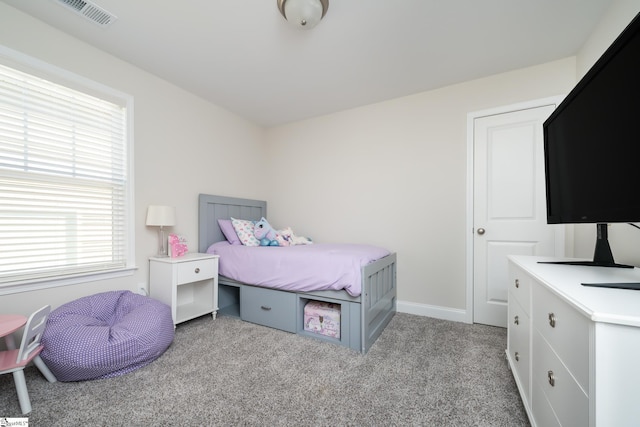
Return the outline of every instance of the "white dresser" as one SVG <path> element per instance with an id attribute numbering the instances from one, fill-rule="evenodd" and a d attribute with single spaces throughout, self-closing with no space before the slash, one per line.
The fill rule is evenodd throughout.
<path id="1" fill-rule="evenodd" d="M 640 426 L 640 290 L 609 289 L 583 286 L 582 283 L 611 283 L 640 282 L 640 270 L 548 264 L 538 263 L 552 259 L 522 256 L 509 256 L 509 285 L 507 357 L 532 425 L 541 427 L 560 426 Z"/>

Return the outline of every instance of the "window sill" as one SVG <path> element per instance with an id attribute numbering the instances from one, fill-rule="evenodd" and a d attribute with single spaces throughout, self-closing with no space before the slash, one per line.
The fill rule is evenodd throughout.
<path id="1" fill-rule="evenodd" d="M 0 295 L 6 295 L 52 288 L 79 284 L 83 283 L 122 277 L 133 275 L 137 267 L 133 266 L 118 270 L 101 273 L 97 273 L 67 277 L 58 279 L 49 280 L 45 279 L 37 281 L 33 281 L 7 285 L 0 285 Z"/>

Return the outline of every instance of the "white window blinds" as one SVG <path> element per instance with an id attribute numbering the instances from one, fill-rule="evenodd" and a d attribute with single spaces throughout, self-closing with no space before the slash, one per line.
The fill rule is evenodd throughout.
<path id="1" fill-rule="evenodd" d="M 118 270 L 126 267 L 128 258 L 128 208 L 129 191 L 126 102 L 120 105 L 5 66 L 0 64 L 0 288 L 17 284 Z"/>

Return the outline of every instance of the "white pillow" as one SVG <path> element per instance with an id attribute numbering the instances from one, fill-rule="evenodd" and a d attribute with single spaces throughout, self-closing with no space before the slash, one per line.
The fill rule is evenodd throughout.
<path id="1" fill-rule="evenodd" d="M 234 229 L 238 237 L 244 246 L 260 246 L 260 241 L 255 237 L 254 232 L 254 222 L 249 220 L 244 220 L 236 219 L 232 217 L 231 220 Z"/>

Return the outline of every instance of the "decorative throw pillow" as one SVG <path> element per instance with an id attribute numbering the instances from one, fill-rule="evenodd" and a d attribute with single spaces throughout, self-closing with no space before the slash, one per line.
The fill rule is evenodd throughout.
<path id="1" fill-rule="evenodd" d="M 221 230 L 228 242 L 232 245 L 240 245 L 242 244 L 238 237 L 238 236 L 234 228 L 231 220 L 218 219 L 218 223 Z"/>
<path id="2" fill-rule="evenodd" d="M 232 225 L 238 237 L 243 245 L 248 246 L 260 246 L 259 240 L 255 237 L 254 232 L 254 222 L 249 220 L 244 220 L 236 219 L 232 217 L 231 219 Z"/>

